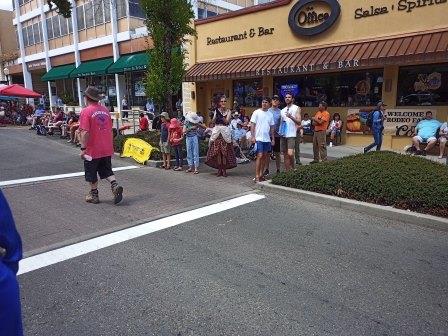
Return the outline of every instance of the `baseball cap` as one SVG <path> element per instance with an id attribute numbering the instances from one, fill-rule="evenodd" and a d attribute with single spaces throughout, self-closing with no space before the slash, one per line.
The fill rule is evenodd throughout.
<path id="1" fill-rule="evenodd" d="M 383 106 L 387 106 L 383 101 L 379 101 L 377 104 L 378 107 Z"/>
<path id="2" fill-rule="evenodd" d="M 280 97 L 277 95 L 273 95 L 272 100 L 276 99 L 279 100 L 280 100 Z"/>

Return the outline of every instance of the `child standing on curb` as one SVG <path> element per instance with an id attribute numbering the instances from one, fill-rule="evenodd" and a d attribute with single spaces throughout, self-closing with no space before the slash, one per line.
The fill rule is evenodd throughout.
<path id="1" fill-rule="evenodd" d="M 188 165 L 189 167 L 186 172 L 194 172 L 194 174 L 198 174 L 199 162 L 199 149 L 198 132 L 198 127 L 203 127 L 200 124 L 201 119 L 195 112 L 191 112 L 186 115 L 185 120 L 183 131 L 186 136 L 187 158 Z"/>
<path id="2" fill-rule="evenodd" d="M 167 112 L 162 112 L 161 115 L 161 122 L 160 140 L 159 144 L 163 159 L 163 165 L 160 167 L 166 169 L 170 169 L 171 151 L 171 149 L 169 143 L 169 129 L 170 121 L 169 116 Z"/>
<path id="3" fill-rule="evenodd" d="M 183 161 L 182 154 L 182 150 L 183 132 L 182 127 L 178 119 L 172 117 L 169 127 L 169 141 L 170 145 L 173 149 L 175 154 L 176 164 L 173 170 L 176 171 L 182 171 Z"/>

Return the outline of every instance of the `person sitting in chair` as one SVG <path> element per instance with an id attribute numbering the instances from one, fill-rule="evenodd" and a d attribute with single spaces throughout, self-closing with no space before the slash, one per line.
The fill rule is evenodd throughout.
<path id="1" fill-rule="evenodd" d="M 412 147 L 408 150 L 417 155 L 421 155 L 425 156 L 428 151 L 432 149 L 435 145 L 437 141 L 437 132 L 441 125 L 439 121 L 433 118 L 431 111 L 427 111 L 425 119 L 421 120 L 417 125 L 415 129 L 416 135 L 412 139 Z M 426 149 L 420 150 L 420 143 L 426 143 Z"/>

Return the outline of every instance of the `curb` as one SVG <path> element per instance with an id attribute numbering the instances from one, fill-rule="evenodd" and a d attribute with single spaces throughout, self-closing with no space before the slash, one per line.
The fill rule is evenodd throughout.
<path id="1" fill-rule="evenodd" d="M 297 197 L 303 200 L 330 206 L 367 214 L 407 223 L 440 231 L 448 232 L 448 219 L 425 214 L 398 209 L 389 206 L 385 206 L 358 201 L 309 191 L 274 185 L 270 181 L 256 183 L 256 188 Z"/>

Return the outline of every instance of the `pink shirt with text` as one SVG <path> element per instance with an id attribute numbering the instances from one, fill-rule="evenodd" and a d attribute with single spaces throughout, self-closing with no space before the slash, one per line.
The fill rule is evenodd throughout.
<path id="1" fill-rule="evenodd" d="M 113 147 L 112 122 L 109 112 L 107 108 L 98 104 L 92 104 L 81 111 L 80 120 L 80 129 L 87 131 L 89 134 L 89 138 L 86 147 L 86 154 L 91 156 L 94 159 L 105 157 L 112 156 L 114 152 Z"/>

